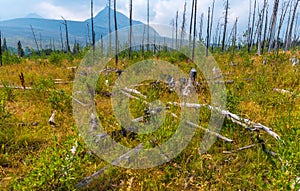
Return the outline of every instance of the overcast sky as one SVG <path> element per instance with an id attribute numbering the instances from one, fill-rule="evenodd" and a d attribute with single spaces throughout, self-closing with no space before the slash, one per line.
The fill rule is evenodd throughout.
<path id="1" fill-rule="evenodd" d="M 8 20 L 8 19 L 24 17 L 31 13 L 35 13 L 45 18 L 58 19 L 62 16 L 69 20 L 75 20 L 82 21 L 88 19 L 90 16 L 90 0 L 13 0 L 0 0 L 1 4 L 0 11 L 0 20 Z M 169 25 L 172 19 L 175 18 L 176 11 L 178 10 L 180 14 L 180 20 L 182 20 L 182 16 L 184 4 L 184 0 L 150 0 L 150 23 Z M 249 0 L 229 0 L 230 4 L 229 27 L 229 33 L 236 17 L 239 17 L 239 29 L 240 33 L 244 31 L 248 21 L 249 8 Z M 147 0 L 133 0 L 133 16 L 135 20 L 145 22 L 146 20 Z M 224 0 L 216 0 L 215 7 L 214 26 L 216 26 L 218 21 L 224 14 Z M 212 5 L 212 0 L 198 0 L 198 14 L 200 18 L 202 11 L 205 15 L 205 21 L 204 25 L 206 25 L 208 7 Z M 117 10 L 128 16 L 129 10 L 129 0 L 117 0 Z M 94 0 L 94 10 L 95 14 L 103 9 L 107 4 L 107 0 Z M 189 24 L 190 11 L 192 0 L 187 0 L 187 20 Z M 259 0 L 259 2 L 262 8 L 263 0 Z"/>

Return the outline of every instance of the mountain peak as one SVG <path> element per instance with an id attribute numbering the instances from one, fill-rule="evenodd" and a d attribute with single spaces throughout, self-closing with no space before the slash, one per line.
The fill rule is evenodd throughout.
<path id="1" fill-rule="evenodd" d="M 43 17 L 35 13 L 31 13 L 27 15 L 23 18 L 35 18 L 42 19 Z"/>

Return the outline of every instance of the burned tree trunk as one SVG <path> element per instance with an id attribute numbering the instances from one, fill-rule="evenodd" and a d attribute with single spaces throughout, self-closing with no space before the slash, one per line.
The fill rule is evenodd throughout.
<path id="1" fill-rule="evenodd" d="M 150 32 L 149 34 L 150 26 L 150 17 L 149 19 L 150 15 L 149 0 L 147 0 L 147 51 L 151 50 L 150 49 Z"/>
<path id="2" fill-rule="evenodd" d="M 199 40 L 201 43 L 202 39 L 203 25 L 204 14 L 205 13 L 202 13 L 200 19 L 199 33 Z"/>
<path id="3" fill-rule="evenodd" d="M 38 54 L 40 54 L 39 46 L 35 35 L 34 30 L 32 26 L 33 25 L 30 25 L 33 35 L 35 43 L 37 48 Z"/>
<path id="4" fill-rule="evenodd" d="M 91 18 L 92 32 L 92 45 L 94 51 L 95 49 L 95 38 L 94 23 L 93 8 L 93 0 L 91 0 Z"/>
<path id="5" fill-rule="evenodd" d="M 211 14 L 210 19 L 210 25 L 209 29 L 210 27 L 209 32 L 209 42 L 211 42 L 212 36 L 212 31 L 214 19 L 214 14 L 215 10 L 214 12 L 215 8 L 215 0 L 213 2 Z M 212 50 L 213 48 L 214 44 L 213 46 L 212 44 Z"/>
<path id="6" fill-rule="evenodd" d="M 264 34 L 262 42 L 262 49 L 261 53 L 263 54 L 264 52 L 266 41 L 267 36 L 268 22 L 268 3 L 266 9 L 265 25 Z"/>
<path id="7" fill-rule="evenodd" d="M 257 43 L 257 52 L 259 56 L 261 53 L 261 47 L 262 49 L 261 43 L 262 39 L 261 41 L 263 29 L 264 19 L 264 15 L 266 11 L 267 4 L 267 0 L 265 0 L 264 3 L 264 5 L 259 18 L 259 29 Z"/>
<path id="8" fill-rule="evenodd" d="M 115 33 L 115 63 L 117 67 L 118 63 L 118 58 L 119 60 L 118 55 L 118 33 L 117 18 L 116 4 L 116 0 L 114 0 L 114 17 Z"/>
<path id="9" fill-rule="evenodd" d="M 112 31 L 111 26 L 111 0 L 108 0 L 109 7 L 108 10 L 108 27 L 109 37 L 108 35 L 109 39 L 109 46 L 108 51 L 110 55 L 111 51 L 110 53 L 112 45 L 111 35 Z"/>
<path id="10" fill-rule="evenodd" d="M 289 0 L 287 3 L 285 2 L 282 3 L 282 10 L 279 22 L 279 26 L 278 27 L 276 39 L 275 44 L 275 51 L 277 51 L 279 47 L 279 45 L 280 35 L 283 24 L 288 8 L 291 2 L 291 0 Z"/>
<path id="11" fill-rule="evenodd" d="M 292 38 L 293 28 L 296 14 L 299 2 L 300 2 L 300 0 L 296 0 L 294 7 L 293 14 L 291 20 L 291 22 L 289 28 L 288 36 L 286 45 L 285 49 L 288 50 L 290 46 Z"/>
<path id="12" fill-rule="evenodd" d="M 215 36 L 213 42 L 212 49 L 212 53 L 214 50 L 214 46 L 216 46 L 214 45 L 219 46 L 218 42 L 218 38 L 220 27 L 220 21 L 219 19 L 215 33 Z"/>
<path id="13" fill-rule="evenodd" d="M 189 48 L 188 53 L 190 56 L 190 47 L 192 35 L 193 24 L 194 12 L 194 8 L 195 0 L 193 0 L 192 3 L 192 7 L 191 16 L 190 23 L 189 38 L 189 46 L 188 44 Z"/>
<path id="14" fill-rule="evenodd" d="M 229 4 L 228 0 L 226 0 L 225 5 L 225 13 L 224 28 L 223 34 L 222 45 L 222 52 L 225 52 L 225 46 L 226 34 L 227 30 L 228 16 Z"/>
<path id="15" fill-rule="evenodd" d="M 251 25 L 251 18 L 252 10 L 251 12 L 252 6 L 252 1 L 250 0 L 249 10 L 248 25 L 248 29 L 247 34 L 248 32 L 247 36 L 248 50 L 249 54 L 250 53 L 251 39 L 251 33 L 252 29 L 250 25 Z"/>
<path id="16" fill-rule="evenodd" d="M 176 29 L 175 30 L 176 36 L 175 34 L 176 38 L 175 36 L 176 40 L 175 41 L 176 45 L 175 46 L 177 50 L 178 46 L 178 10 L 176 13 L 175 26 Z"/>
<path id="17" fill-rule="evenodd" d="M 253 45 L 254 43 L 252 42 L 254 42 L 253 38 L 254 34 L 254 28 L 255 22 L 256 12 L 256 8 L 257 0 L 255 0 L 254 5 L 254 9 L 253 13 L 252 24 L 250 38 L 250 51 L 252 51 Z"/>
<path id="18" fill-rule="evenodd" d="M 285 35 L 284 44 L 284 50 L 287 51 L 286 49 L 287 45 L 288 36 L 290 21 L 291 23 L 291 18 L 292 6 L 290 6 L 288 18 L 288 22 L 287 23 Z"/>
<path id="19" fill-rule="evenodd" d="M 196 28 L 197 20 L 196 22 L 197 18 L 196 20 L 197 16 L 197 0 L 195 0 L 195 9 L 194 13 L 195 11 L 194 16 L 194 28 L 193 43 L 192 58 L 193 62 L 194 61 L 195 53 L 196 39 Z"/>
<path id="20" fill-rule="evenodd" d="M 208 16 L 207 31 L 206 46 L 206 56 L 208 56 L 208 51 L 209 47 L 210 35 L 209 37 L 210 33 L 210 6 L 208 9 Z"/>
<path id="21" fill-rule="evenodd" d="M 233 33 L 232 42 L 232 57 L 234 60 L 235 52 L 237 38 L 237 31 L 238 19 L 237 17 L 234 25 Z"/>
<path id="22" fill-rule="evenodd" d="M 63 39 L 61 25 L 60 28 L 60 33 L 61 47 L 62 52 L 64 50 L 64 46 Z"/>
<path id="23" fill-rule="evenodd" d="M 129 4 L 130 10 L 130 30 L 129 45 L 129 59 L 131 59 L 132 45 L 132 23 L 133 25 L 132 20 L 132 0 L 130 0 L 130 6 Z"/>
<path id="24" fill-rule="evenodd" d="M 214 20 L 213 17 L 214 19 L 214 14 L 215 0 L 213 0 L 213 2 L 211 14 L 210 26 L 209 37 L 209 42 L 211 42 L 212 36 L 213 21 Z"/>
<path id="25" fill-rule="evenodd" d="M 3 66 L 2 59 L 2 35 L 0 30 L 0 66 Z"/>
<path id="26" fill-rule="evenodd" d="M 171 22 L 172 30 L 172 43 L 171 41 L 172 45 L 173 50 L 174 48 L 174 39 L 175 25 L 174 20 L 173 18 Z"/>
<path id="27" fill-rule="evenodd" d="M 42 38 L 42 34 L 40 32 L 40 48 L 42 52 L 43 50 L 43 44 L 42 41 L 43 43 Z"/>
<path id="28" fill-rule="evenodd" d="M 180 49 L 182 47 L 185 34 L 185 30 L 186 16 L 186 5 L 187 5 L 185 1 L 184 8 L 183 17 L 181 29 L 181 33 L 180 44 Z"/>
<path id="29" fill-rule="evenodd" d="M 272 17 L 271 26 L 269 36 L 270 34 L 269 39 L 269 44 L 268 51 L 270 54 L 270 52 L 272 48 L 274 43 L 274 39 L 276 26 L 277 17 L 279 2 L 279 0 L 275 0 L 274 3 L 274 5 Z"/>
<path id="30" fill-rule="evenodd" d="M 69 39 L 68 26 L 66 19 L 63 17 L 62 16 L 63 22 L 64 20 L 63 24 L 65 27 L 66 35 L 66 39 L 67 53 L 71 52 L 69 43 Z"/>

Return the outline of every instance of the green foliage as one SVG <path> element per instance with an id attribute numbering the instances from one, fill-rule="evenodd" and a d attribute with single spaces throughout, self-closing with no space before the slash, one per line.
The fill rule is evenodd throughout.
<path id="1" fill-rule="evenodd" d="M 6 106 L 6 102 L 5 95 L 2 94 L 4 93 L 2 93 L 0 101 L 0 128 L 3 124 L 4 126 L 6 122 L 11 118 L 11 114 L 10 113 L 7 109 Z"/>
<path id="2" fill-rule="evenodd" d="M 9 101 L 13 101 L 15 97 L 15 95 L 13 93 L 13 89 L 9 87 L 7 82 L 3 81 L 2 82 L 2 83 L 4 87 L 4 92 L 2 93 L 3 95 L 1 97 L 6 100 Z"/>
<path id="3" fill-rule="evenodd" d="M 11 51 L 5 51 L 4 53 L 3 51 L 2 58 L 3 65 L 19 64 L 21 61 L 21 59 L 17 57 L 19 56 L 15 54 L 10 52 Z"/>
<path id="4" fill-rule="evenodd" d="M 54 141 L 54 145 L 47 148 L 45 152 L 41 153 L 38 157 L 30 156 L 26 159 L 26 163 L 28 174 L 26 174 L 24 178 L 19 179 L 14 182 L 12 186 L 14 190 L 74 190 L 76 184 L 85 177 L 82 176 L 86 173 L 86 169 L 82 166 L 86 163 L 94 160 L 92 156 L 85 153 L 84 146 L 73 137 L 69 137 L 67 141 L 62 145 L 58 145 L 55 136 Z M 71 149 L 76 149 L 75 153 L 71 153 Z"/>
<path id="5" fill-rule="evenodd" d="M 49 63 L 57 66 L 61 66 L 64 59 L 66 59 L 66 54 L 59 52 L 52 52 L 49 57 L 48 60 L 49 58 Z"/>
<path id="6" fill-rule="evenodd" d="M 241 97 L 240 97 L 234 94 L 236 93 L 229 90 L 227 92 L 227 98 L 226 102 L 227 100 L 226 104 L 227 110 L 228 110 L 234 113 L 237 113 L 238 109 L 238 106 L 241 101 Z"/>
<path id="7" fill-rule="evenodd" d="M 33 86 L 34 92 L 35 95 L 42 99 L 50 92 L 48 91 L 55 90 L 55 85 L 53 80 L 52 79 L 48 79 L 40 78 L 39 79 L 35 81 Z"/>
<path id="8" fill-rule="evenodd" d="M 50 94 L 49 98 L 47 100 L 50 104 L 52 109 L 62 111 L 62 112 L 66 111 L 70 113 L 71 113 L 72 109 L 71 104 L 71 97 L 63 90 L 60 90 L 56 91 L 52 91 Z"/>
<path id="9" fill-rule="evenodd" d="M 98 185 L 90 189 L 101 190 L 131 189 L 135 190 L 218 190 L 222 189 L 237 190 L 294 190 L 300 190 L 299 185 L 292 185 L 299 174 L 300 149 L 299 112 L 299 71 L 291 67 L 287 56 L 279 55 L 264 56 L 268 61 L 267 65 L 262 65 L 262 57 L 250 55 L 245 51 L 237 52 L 235 59 L 237 66 L 231 66 L 229 58 L 230 54 L 215 53 L 226 80 L 234 80 L 234 84 L 227 84 L 227 110 L 272 128 L 281 136 L 285 143 L 277 142 L 263 132 L 259 136 L 265 140 L 268 149 L 278 153 L 277 157 L 272 157 L 265 153 L 257 141 L 256 133 L 249 131 L 227 119 L 219 133 L 235 141 L 231 144 L 217 139 L 214 145 L 205 153 L 200 154 L 198 150 L 205 132 L 200 129 L 196 129 L 196 134 L 187 148 L 178 156 L 167 163 L 152 169 L 136 170 L 111 167 L 93 183 Z M 10 188 L 4 187 L 13 190 L 75 190 L 74 186 L 81 180 L 107 164 L 101 160 L 97 161 L 92 155 L 86 154 L 86 146 L 79 141 L 78 135 L 74 136 L 69 135 L 71 128 L 69 122 L 72 117 L 71 113 L 71 98 L 68 94 L 70 88 L 69 84 L 57 86 L 65 90 L 58 90 L 52 79 L 41 77 L 33 83 L 34 90 L 22 91 L 14 91 L 9 88 L 0 89 L 0 165 L 4 167 L 3 179 L 0 167 L 0 177 L 1 181 L 7 177 L 13 177 Z M 151 102 L 161 100 L 168 108 L 164 122 L 157 131 L 146 135 L 138 135 L 134 141 L 122 136 L 120 143 L 126 146 L 135 146 L 142 142 L 146 148 L 152 148 L 156 146 L 153 139 L 160 145 L 171 137 L 175 133 L 179 120 L 172 117 L 170 112 L 180 116 L 180 107 L 166 105 L 168 101 L 179 102 L 176 93 L 169 93 L 166 84 L 162 83 L 155 86 L 142 86 L 135 88 L 147 96 L 146 101 Z M 119 128 L 111 107 L 111 100 L 102 95 L 106 91 L 111 92 L 111 86 L 106 86 L 105 81 L 112 85 L 117 80 L 116 72 L 111 72 L 107 75 L 101 74 L 97 82 L 95 101 L 102 101 L 96 105 L 99 119 L 109 134 Z M 131 60 L 127 60 L 128 52 L 119 55 L 121 64 L 117 68 L 123 70 L 125 66 L 129 66 L 145 58 L 166 60 L 180 66 L 187 74 L 193 65 L 187 62 L 187 58 L 180 53 L 169 51 L 160 51 L 155 55 L 151 52 L 133 51 Z M 40 105 L 32 108 L 41 113 L 27 117 L 31 111 L 25 112 L 24 118 L 30 122 L 38 120 L 40 124 L 36 126 L 27 125 L 20 127 L 15 124 L 8 108 L 14 108 L 18 111 L 36 103 Z M 56 52 L 50 54 L 49 63 L 58 66 L 67 63 L 84 55 L 80 53 L 73 55 Z M 130 99 L 130 111 L 133 118 L 144 116 L 145 122 L 148 116 L 143 112 L 149 105 L 140 100 Z M 52 109 L 58 110 L 59 121 L 68 120 L 55 128 L 47 124 L 50 113 L 48 107 L 38 107 L 44 104 L 49 104 Z M 206 128 L 211 114 L 207 108 L 200 108 L 199 113 L 199 124 Z M 210 101 L 207 91 L 207 85 L 203 85 L 199 94 L 199 99 L 205 103 Z M 253 144 L 257 146 L 252 148 L 223 155 L 222 151 L 234 151 L 238 148 Z M 272 88 L 280 88 L 290 90 L 292 95 L 274 92 Z M 9 95 L 15 95 L 17 102 L 8 102 Z M 36 56 L 36 63 L 45 62 L 40 56 Z M 77 152 L 73 155 L 70 150 L 77 144 Z M 51 137 L 55 135 L 59 138 L 53 143 Z M 112 60 L 109 67 L 116 68 Z M 6 125 L 7 121 L 13 125 Z"/>

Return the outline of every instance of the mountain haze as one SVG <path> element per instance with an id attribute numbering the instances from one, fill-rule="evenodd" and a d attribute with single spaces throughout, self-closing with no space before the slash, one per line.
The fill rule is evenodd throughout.
<path id="1" fill-rule="evenodd" d="M 7 41 L 7 45 L 12 47 L 16 47 L 19 40 L 21 41 L 23 48 L 27 47 L 36 49 L 32 31 L 30 26 L 32 26 L 39 45 L 40 45 L 40 39 L 42 39 L 42 45 L 44 49 L 50 47 L 50 40 L 53 41 L 56 49 L 61 49 L 61 45 L 60 28 L 61 28 L 64 43 L 66 41 L 65 34 L 65 27 L 63 24 L 63 20 L 58 20 L 39 18 L 28 18 L 28 16 L 26 18 L 21 18 L 4 21 L 0 21 L 0 29 L 3 38 L 5 37 Z M 72 47 L 75 41 L 75 40 L 84 46 L 88 42 L 90 38 L 87 33 L 91 36 L 91 19 L 88 19 L 84 21 L 77 21 L 67 20 L 68 25 L 70 46 Z M 94 17 L 95 32 L 96 36 L 96 41 L 100 40 L 101 36 L 104 36 L 108 34 L 108 11 L 111 10 L 111 30 L 114 31 L 114 17 L 113 10 L 108 7 L 106 7 Z M 117 12 L 118 29 L 124 28 L 129 26 L 129 18 L 123 14 L 119 12 Z M 133 21 L 133 25 L 143 25 L 143 23 L 138 21 Z M 36 17 L 38 16 L 32 13 L 29 17 Z M 154 30 L 150 29 L 153 35 Z M 144 31 L 139 31 L 141 35 Z"/>

